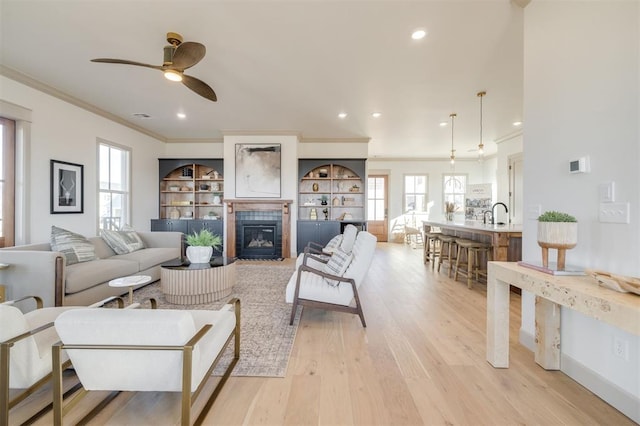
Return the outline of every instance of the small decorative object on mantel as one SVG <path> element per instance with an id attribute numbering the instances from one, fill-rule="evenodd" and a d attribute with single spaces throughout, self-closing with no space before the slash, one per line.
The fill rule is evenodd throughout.
<path id="1" fill-rule="evenodd" d="M 539 245 L 542 249 L 542 261 L 543 267 L 548 268 L 548 256 L 550 248 L 557 249 L 557 269 L 561 271 L 565 269 L 566 250 L 574 248 L 577 243 L 577 222 L 576 218 L 566 213 L 554 211 L 547 211 L 538 217 L 538 223 L 537 240 Z"/>
<path id="2" fill-rule="evenodd" d="M 195 232 L 186 236 L 186 241 L 188 245 L 186 252 L 187 257 L 191 263 L 208 263 L 210 260 L 214 249 L 220 249 L 222 245 L 222 238 L 218 235 L 211 233 L 208 229 L 203 229 L 198 233 Z"/>
<path id="3" fill-rule="evenodd" d="M 587 269 L 585 272 L 598 281 L 599 285 L 619 292 L 628 293 L 633 293 L 640 296 L 640 278 L 624 276 L 611 273 L 604 271 Z"/>

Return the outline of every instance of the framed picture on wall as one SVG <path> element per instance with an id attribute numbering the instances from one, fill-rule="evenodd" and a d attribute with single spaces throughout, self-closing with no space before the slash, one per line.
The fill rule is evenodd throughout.
<path id="1" fill-rule="evenodd" d="M 50 200 L 50 214 L 77 213 L 83 213 L 83 165 L 54 160 L 50 160 L 50 179 L 51 183 Z"/>
<path id="2" fill-rule="evenodd" d="M 236 144 L 235 159 L 235 190 L 237 198 L 280 198 L 281 194 L 281 144 Z"/>

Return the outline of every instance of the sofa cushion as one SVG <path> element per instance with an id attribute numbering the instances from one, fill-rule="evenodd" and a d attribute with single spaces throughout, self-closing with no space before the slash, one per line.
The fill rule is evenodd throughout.
<path id="1" fill-rule="evenodd" d="M 97 260 L 76 264 L 66 268 L 66 278 L 65 293 L 69 294 L 79 292 L 113 279 L 133 275 L 139 272 L 139 263 L 135 261 L 117 259 L 113 258 Z"/>
<path id="2" fill-rule="evenodd" d="M 144 243 L 135 231 L 131 230 L 114 231 L 112 230 L 101 230 L 101 236 L 105 241 L 113 250 L 117 255 L 127 254 L 145 248 Z"/>
<path id="3" fill-rule="evenodd" d="M 338 276 L 342 276 L 347 269 L 353 258 L 353 255 L 350 253 L 345 253 L 342 249 L 338 248 L 331 256 L 329 260 L 325 266 L 324 265 L 323 271 L 330 274 Z M 326 279 L 327 283 L 332 286 L 337 286 L 340 282 L 336 280 Z"/>
<path id="4" fill-rule="evenodd" d="M 320 300 L 324 302 L 346 306 L 350 305 L 354 296 L 353 289 L 350 283 L 342 283 L 342 285 L 334 286 L 327 285 L 326 280 L 322 276 L 308 272 L 301 272 L 301 282 L 304 282 L 300 289 L 299 298 L 310 300 Z M 286 289 L 285 299 L 287 303 L 292 303 L 294 298 L 296 283 L 298 273 L 296 270 L 292 275 Z"/>
<path id="5" fill-rule="evenodd" d="M 325 246 L 322 250 L 324 253 L 329 254 L 329 255 L 334 253 L 340 246 L 342 242 L 343 236 L 342 234 L 337 234 L 339 235 L 334 236 Z"/>
<path id="6" fill-rule="evenodd" d="M 64 254 L 66 261 L 66 265 L 70 265 L 83 262 L 91 261 L 96 259 L 94 246 L 90 241 L 83 236 L 59 227 L 53 226 L 51 228 L 51 239 L 50 243 L 52 251 L 58 251 Z"/>
<path id="7" fill-rule="evenodd" d="M 117 255 L 112 258 L 113 259 L 123 260 L 135 262 L 139 265 L 139 271 L 143 271 L 164 262 L 175 259 L 180 256 L 178 248 L 147 248 L 146 249 L 137 251 L 123 255 Z"/>

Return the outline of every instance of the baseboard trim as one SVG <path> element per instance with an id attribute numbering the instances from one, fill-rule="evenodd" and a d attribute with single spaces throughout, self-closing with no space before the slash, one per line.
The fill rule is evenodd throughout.
<path id="1" fill-rule="evenodd" d="M 574 380 L 582 385 L 635 422 L 640 424 L 640 398 L 636 397 L 577 361 L 569 356 L 561 353 L 561 371 Z"/>
<path id="2" fill-rule="evenodd" d="M 519 342 L 528 349 L 532 351 L 533 353 L 535 350 L 535 340 L 534 335 L 526 331 L 522 328 L 520 328 L 519 333 Z"/>

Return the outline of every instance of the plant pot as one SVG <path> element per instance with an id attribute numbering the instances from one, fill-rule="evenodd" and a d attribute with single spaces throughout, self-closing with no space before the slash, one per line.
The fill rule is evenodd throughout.
<path id="1" fill-rule="evenodd" d="M 209 263 L 214 249 L 210 246 L 188 246 L 186 249 L 186 253 L 188 260 L 192 263 Z"/>
<path id="2" fill-rule="evenodd" d="M 538 222 L 537 242 L 542 249 L 542 263 L 545 268 L 548 267 L 548 251 L 550 248 L 558 250 L 557 270 L 565 270 L 565 262 L 566 250 L 574 248 L 577 243 L 577 222 Z"/>

